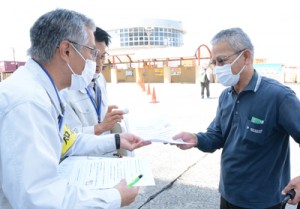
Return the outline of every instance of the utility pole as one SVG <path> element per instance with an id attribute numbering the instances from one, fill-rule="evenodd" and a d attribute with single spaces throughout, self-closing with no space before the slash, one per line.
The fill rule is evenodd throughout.
<path id="1" fill-rule="evenodd" d="M 15 55 L 15 51 L 14 47 L 12 47 L 13 55 L 13 61 L 15 66 L 15 70 L 17 70 L 18 67 L 16 62 Z"/>

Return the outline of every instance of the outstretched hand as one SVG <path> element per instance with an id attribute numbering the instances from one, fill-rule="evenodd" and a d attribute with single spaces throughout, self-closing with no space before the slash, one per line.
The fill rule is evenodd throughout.
<path id="1" fill-rule="evenodd" d="M 151 142 L 149 141 L 145 141 L 141 138 L 138 136 L 128 133 L 124 133 L 120 134 L 120 136 L 121 140 L 120 141 L 120 147 L 127 150 L 132 151 L 135 149 L 151 144 Z"/>
<path id="2" fill-rule="evenodd" d="M 197 146 L 198 142 L 197 136 L 195 134 L 186 132 L 182 132 L 172 137 L 173 140 L 177 140 L 180 139 L 185 142 L 187 142 L 190 144 L 176 144 L 177 147 L 183 150 L 189 149 Z"/>

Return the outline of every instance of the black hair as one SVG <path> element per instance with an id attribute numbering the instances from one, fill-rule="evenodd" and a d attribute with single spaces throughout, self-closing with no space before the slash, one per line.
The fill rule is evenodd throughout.
<path id="1" fill-rule="evenodd" d="M 96 27 L 96 29 L 94 33 L 96 43 L 97 42 L 105 42 L 106 46 L 108 47 L 111 41 L 111 37 L 107 32 L 102 29 L 98 27 Z"/>

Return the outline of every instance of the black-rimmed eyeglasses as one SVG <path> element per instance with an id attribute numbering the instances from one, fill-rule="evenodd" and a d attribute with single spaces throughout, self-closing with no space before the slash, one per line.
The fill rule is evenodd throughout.
<path id="1" fill-rule="evenodd" d="M 228 61 L 230 57 L 231 57 L 240 53 L 246 50 L 247 48 L 240 50 L 232 54 L 231 55 L 218 57 L 214 60 L 212 60 L 212 64 L 217 65 L 224 65 L 226 61 Z"/>

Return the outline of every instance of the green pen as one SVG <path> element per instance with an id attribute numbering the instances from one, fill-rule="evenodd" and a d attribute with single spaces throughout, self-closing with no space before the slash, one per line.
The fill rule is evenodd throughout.
<path id="1" fill-rule="evenodd" d="M 128 184 L 129 187 L 133 187 L 143 176 L 142 174 L 140 175 L 136 178 L 135 177 L 134 181 Z"/>

